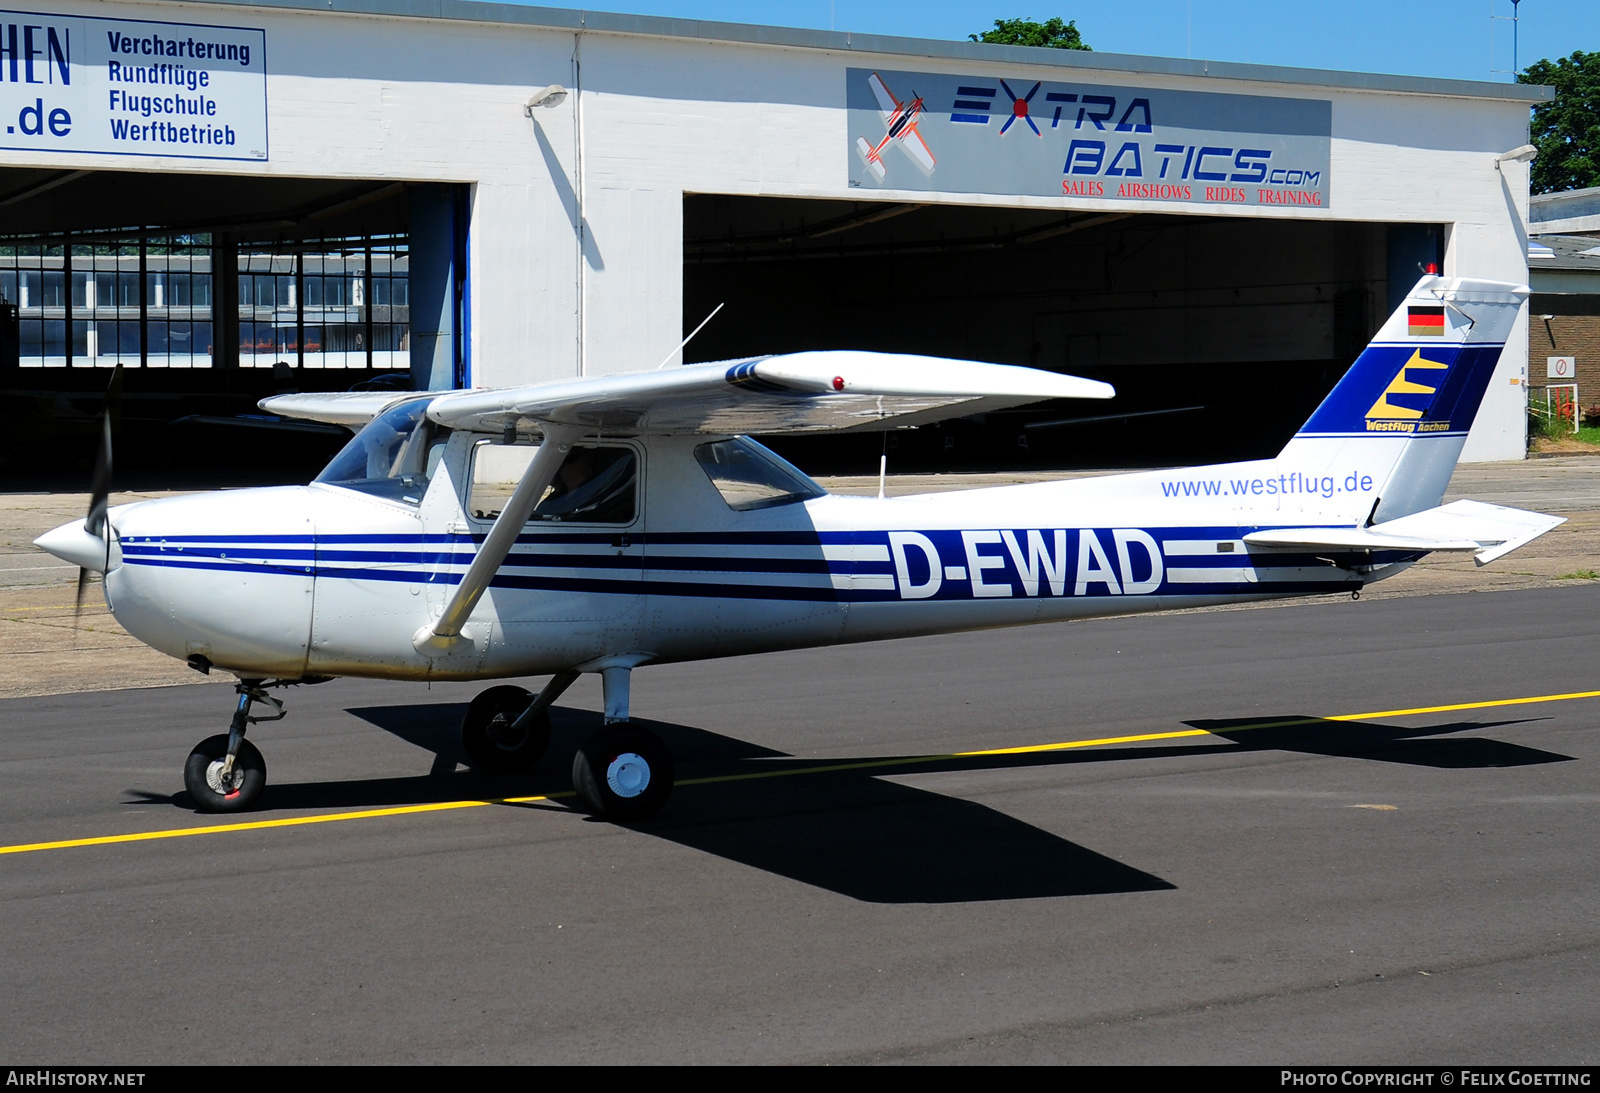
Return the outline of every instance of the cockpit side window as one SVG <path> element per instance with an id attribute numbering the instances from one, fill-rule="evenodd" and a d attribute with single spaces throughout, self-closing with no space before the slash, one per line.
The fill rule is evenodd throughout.
<path id="1" fill-rule="evenodd" d="M 412 505 L 419 505 L 427 489 L 449 430 L 433 423 L 425 416 L 431 397 L 407 400 L 383 412 L 355 435 L 314 481 L 337 486 Z"/>
<path id="2" fill-rule="evenodd" d="M 737 511 L 747 511 L 801 502 L 825 495 L 825 491 L 802 472 L 765 447 L 745 436 L 696 446 L 695 457 L 729 507 Z"/>
<path id="3" fill-rule="evenodd" d="M 632 448 L 600 445 L 574 445 L 530 518 L 530 522 L 616 524 L 632 524 L 637 511 L 638 459 Z M 476 520 L 493 520 L 499 516 L 530 464 L 539 446 L 525 443 L 507 445 L 486 439 L 475 444 L 467 505 L 469 514 Z"/>

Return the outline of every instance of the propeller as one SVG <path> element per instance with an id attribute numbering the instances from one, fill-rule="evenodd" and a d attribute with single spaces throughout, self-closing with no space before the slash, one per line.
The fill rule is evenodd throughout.
<path id="1" fill-rule="evenodd" d="M 119 410 L 122 384 L 122 367 L 120 363 L 115 366 L 104 401 L 101 418 L 101 438 L 91 479 L 91 496 L 84 527 L 86 532 L 101 542 L 99 571 L 103 573 L 109 565 L 110 543 L 108 524 L 108 500 L 112 471 L 112 416 L 114 410 Z M 74 608 L 74 631 L 76 632 L 91 569 L 80 564 Z"/>

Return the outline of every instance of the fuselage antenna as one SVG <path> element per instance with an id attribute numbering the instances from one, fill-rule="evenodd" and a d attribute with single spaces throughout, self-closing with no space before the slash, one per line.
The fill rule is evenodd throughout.
<path id="1" fill-rule="evenodd" d="M 672 351 L 666 357 L 657 368 L 657 371 L 667 366 L 673 356 L 682 350 L 711 320 L 725 305 L 724 301 L 718 304 L 696 328 Z"/>
<path id="2" fill-rule="evenodd" d="M 882 434 L 882 448 L 880 456 L 880 467 L 878 499 L 883 501 L 886 496 L 887 441 L 887 429 Z"/>

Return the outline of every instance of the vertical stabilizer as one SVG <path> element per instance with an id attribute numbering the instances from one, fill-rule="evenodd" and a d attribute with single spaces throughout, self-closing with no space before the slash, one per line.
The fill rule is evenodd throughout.
<path id="1" fill-rule="evenodd" d="M 1527 286 L 1433 275 L 1423 277 L 1283 451 L 1277 461 L 1305 471 L 1353 471 L 1373 482 L 1371 492 L 1362 491 L 1370 511 L 1358 514 L 1374 523 L 1439 505 L 1514 322 L 1528 294 Z"/>

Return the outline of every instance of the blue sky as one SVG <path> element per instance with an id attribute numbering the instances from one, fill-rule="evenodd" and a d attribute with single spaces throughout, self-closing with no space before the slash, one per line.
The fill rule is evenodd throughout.
<path id="1" fill-rule="evenodd" d="M 689 18 L 959 40 L 991 26 L 996 18 L 1074 19 L 1085 40 L 1098 51 L 1507 82 L 1512 64 L 1511 22 L 1490 17 L 1512 15 L 1511 0 L 1325 0 L 1312 4 L 1289 4 L 1279 0 L 1075 0 L 1052 5 L 1025 0 L 920 0 L 914 3 L 877 0 L 619 0 L 609 3 L 541 5 Z M 1600 51 L 1600 0 L 1522 0 L 1519 62 L 1568 56 L 1575 50 Z"/>

